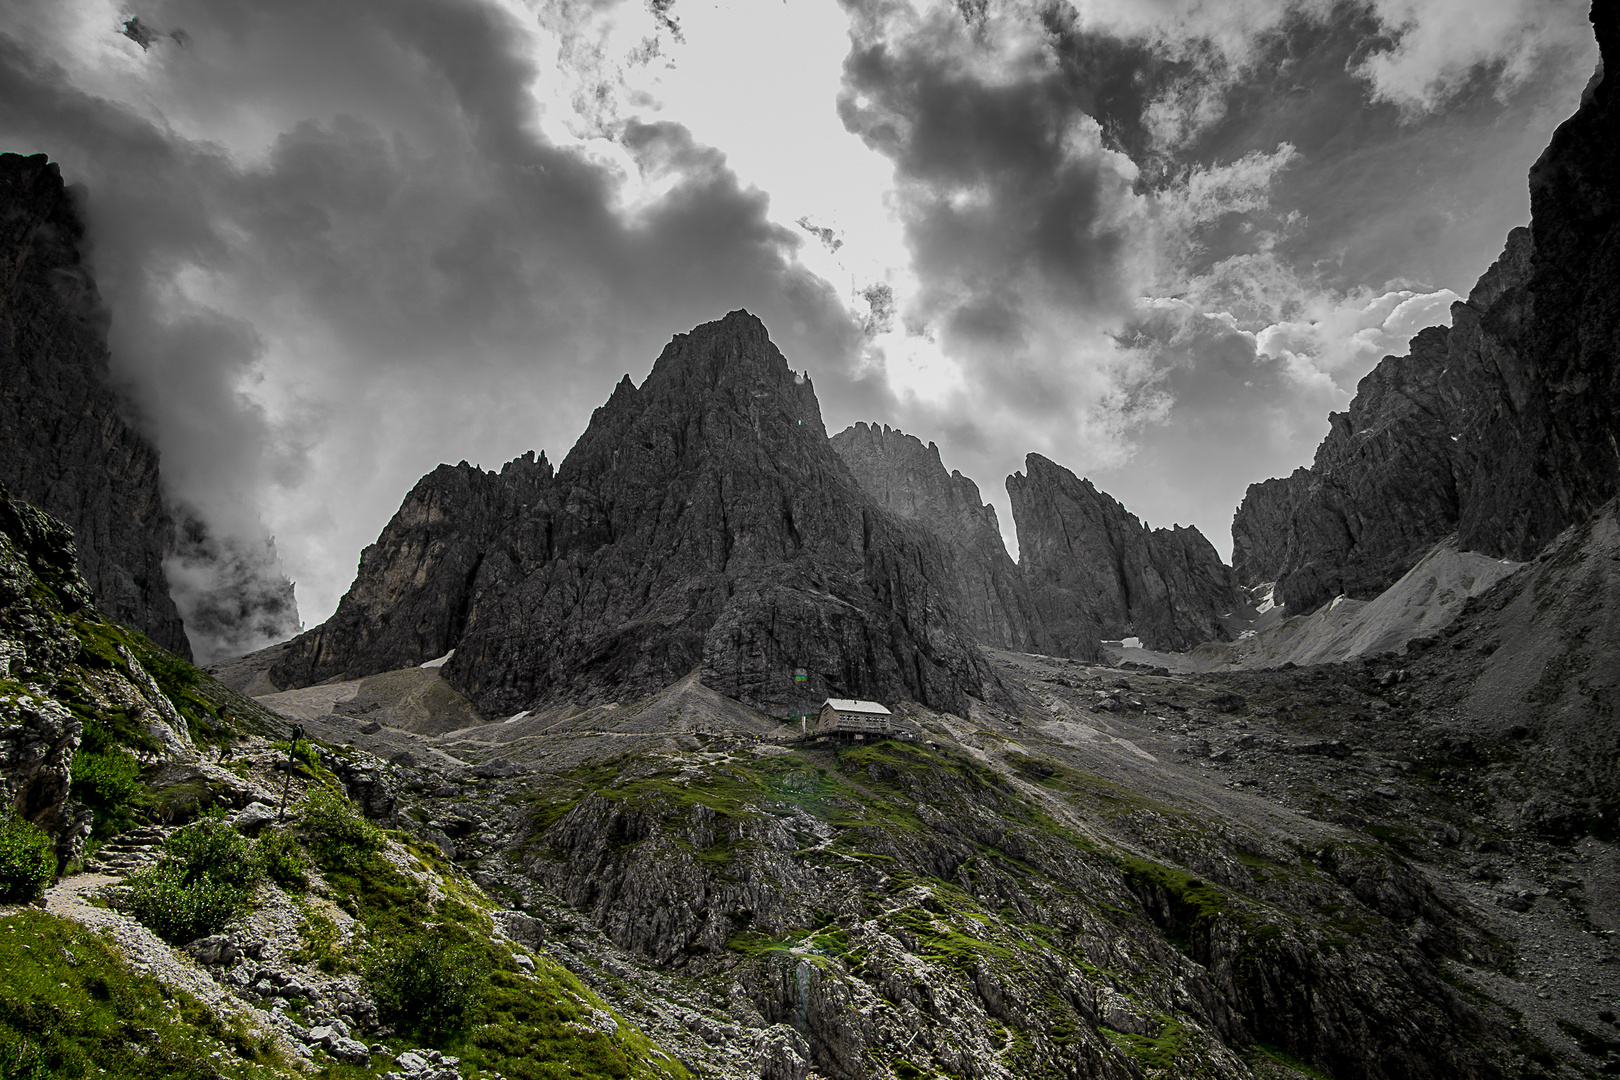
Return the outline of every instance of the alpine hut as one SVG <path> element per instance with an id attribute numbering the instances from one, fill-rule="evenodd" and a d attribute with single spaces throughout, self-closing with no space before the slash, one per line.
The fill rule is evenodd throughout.
<path id="1" fill-rule="evenodd" d="M 819 735 L 848 735 L 860 738 L 870 735 L 882 737 L 896 734 L 899 730 L 892 721 L 891 711 L 880 703 L 863 700 L 827 698 L 817 715 L 817 725 L 813 733 Z"/>

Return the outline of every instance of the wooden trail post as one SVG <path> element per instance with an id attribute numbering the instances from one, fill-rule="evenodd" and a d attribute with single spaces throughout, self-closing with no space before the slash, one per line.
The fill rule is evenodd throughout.
<path id="1" fill-rule="evenodd" d="M 286 806 L 292 773 L 295 766 L 297 741 L 304 734 L 304 730 L 300 724 L 292 729 L 287 768 L 287 775 L 284 785 L 283 797 L 277 819 L 278 825 L 283 819 Z"/>

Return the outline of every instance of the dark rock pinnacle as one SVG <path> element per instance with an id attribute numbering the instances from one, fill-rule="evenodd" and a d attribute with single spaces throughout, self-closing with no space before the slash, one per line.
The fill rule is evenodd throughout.
<path id="1" fill-rule="evenodd" d="M 671 340 L 641 387 L 623 379 L 557 471 L 521 458 L 497 476 L 465 466 L 441 468 L 420 482 L 376 543 L 364 553 L 358 577 L 331 620 L 300 638 L 270 674 L 278 683 L 305 685 L 337 674 L 360 675 L 457 651 L 445 674 L 486 712 L 495 715 L 561 696 L 589 699 L 648 692 L 700 668 L 705 685 L 780 713 L 811 707 L 828 693 L 919 701 L 955 712 L 994 689 L 946 581 L 945 554 L 938 540 L 874 504 L 830 446 L 809 376 L 791 369 L 757 318 L 740 310 Z"/>

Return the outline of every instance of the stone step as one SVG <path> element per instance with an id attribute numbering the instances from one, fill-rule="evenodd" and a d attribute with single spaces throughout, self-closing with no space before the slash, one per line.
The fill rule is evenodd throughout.
<path id="1" fill-rule="evenodd" d="M 157 862 L 162 857 L 162 845 L 174 830 L 156 826 L 144 826 L 127 831 L 110 838 L 100 846 L 91 865 L 100 872 L 119 875 L 142 869 Z"/>

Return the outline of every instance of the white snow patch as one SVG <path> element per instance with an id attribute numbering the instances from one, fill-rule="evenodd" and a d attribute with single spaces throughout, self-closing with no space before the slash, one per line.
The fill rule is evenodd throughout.
<path id="1" fill-rule="evenodd" d="M 505 719 L 502 723 L 511 723 L 521 719 L 529 715 L 530 711 L 528 710 L 524 710 Z"/>
<path id="2" fill-rule="evenodd" d="M 449 652 L 435 659 L 420 664 L 419 667 L 423 669 L 436 669 L 442 667 L 447 661 L 453 657 L 455 650 L 451 649 Z"/>

